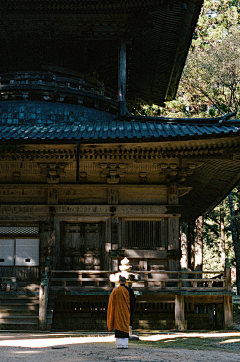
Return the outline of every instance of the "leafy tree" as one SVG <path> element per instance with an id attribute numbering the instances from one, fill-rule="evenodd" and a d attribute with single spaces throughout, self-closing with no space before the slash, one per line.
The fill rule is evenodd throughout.
<path id="1" fill-rule="evenodd" d="M 223 258 L 227 257 L 230 261 L 231 266 L 235 266 L 235 258 L 232 241 L 231 226 L 231 219 L 228 201 L 228 198 L 226 198 L 213 210 L 204 216 L 203 246 L 204 250 L 203 262 L 205 270 L 223 270 L 224 264 Z M 224 246 L 221 245 L 221 220 L 223 220 L 224 232 Z M 225 257 L 222 256 L 222 251 L 224 251 Z"/>
<path id="2" fill-rule="evenodd" d="M 210 117 L 238 111 L 236 118 L 240 118 L 240 5 L 240 1 L 234 0 L 205 0 L 194 35 L 180 83 L 176 100 L 167 103 L 163 109 L 155 105 L 147 105 L 140 100 L 134 105 L 135 113 L 148 116 L 185 117 Z M 236 266 L 240 274 L 240 264 L 238 259 L 240 244 L 240 220 L 238 216 L 240 208 L 240 187 L 232 191 L 232 205 L 228 204 L 231 199 L 227 198 L 210 213 L 204 216 L 204 270 L 221 270 L 223 262 L 223 225 L 225 238 L 225 252 L 230 261 L 232 266 Z M 236 226 L 236 239 L 232 242 L 234 234 L 234 222 Z M 237 217 L 232 217 L 234 211 Z"/>
<path id="3" fill-rule="evenodd" d="M 188 112 L 187 116 L 208 117 L 232 112 L 239 109 L 240 95 L 240 22 L 239 1 L 215 0 L 205 0 L 194 35 L 189 53 L 178 91 L 178 96 L 186 106 Z"/>
<path id="4" fill-rule="evenodd" d="M 193 116 L 204 117 L 230 113 L 234 111 L 238 111 L 240 102 L 240 39 L 239 35 L 240 31 L 240 25 L 233 28 L 219 40 L 206 44 L 203 48 L 201 45 L 193 49 L 189 54 L 188 59 L 183 74 L 179 90 L 182 95 L 185 104 L 189 105 L 189 113 Z"/>

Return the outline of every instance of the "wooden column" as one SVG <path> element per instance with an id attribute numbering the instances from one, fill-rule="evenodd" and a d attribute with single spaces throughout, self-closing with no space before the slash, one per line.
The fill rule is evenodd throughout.
<path id="1" fill-rule="evenodd" d="M 181 270 L 187 272 L 181 274 L 182 279 L 188 279 L 188 272 L 187 274 L 188 266 L 188 237 L 187 235 L 188 227 L 187 223 L 182 223 L 180 230 L 181 249 L 182 256 L 180 262 Z M 182 286 L 185 287 L 186 287 L 190 284 L 187 282 L 182 282 Z"/>
<path id="2" fill-rule="evenodd" d="M 227 257 L 225 264 L 225 287 L 227 291 L 231 291 L 231 270 L 229 260 Z"/>
<path id="3" fill-rule="evenodd" d="M 118 232 L 119 228 L 118 221 L 116 218 L 112 217 L 109 220 L 108 228 L 109 226 L 110 228 L 110 233 L 111 245 L 111 249 L 114 250 L 118 249 L 119 245 L 119 234 Z M 112 259 L 112 270 L 114 271 L 118 271 L 118 260 L 116 259 Z"/>
<path id="4" fill-rule="evenodd" d="M 224 328 L 227 329 L 231 329 L 233 326 L 233 310 L 232 299 L 232 295 L 225 295 L 224 298 L 223 315 L 224 313 Z M 226 258 L 225 269 L 225 286 L 226 290 L 230 292 L 231 290 L 231 270 L 229 260 L 230 259 Z"/>
<path id="5" fill-rule="evenodd" d="M 195 244 L 194 237 L 194 230 L 195 224 L 196 223 L 192 222 L 188 224 L 188 268 L 192 270 L 194 270 L 195 258 L 195 251 L 194 242 Z"/>
<path id="6" fill-rule="evenodd" d="M 196 229 L 195 248 L 195 270 L 198 271 L 202 271 L 203 261 L 203 217 L 201 216 L 200 215 L 196 221 Z M 201 278 L 201 274 L 200 273 L 198 278 Z"/>
<path id="7" fill-rule="evenodd" d="M 54 215 L 53 225 L 54 229 L 53 231 L 53 235 L 54 241 L 53 239 L 54 245 L 53 263 L 53 269 L 54 269 L 59 265 L 60 255 L 60 224 L 59 219 L 55 216 Z"/>
<path id="8" fill-rule="evenodd" d="M 233 325 L 233 313 L 232 296 L 230 295 L 224 295 L 224 307 L 223 305 L 224 313 L 224 328 L 227 329 L 232 329 Z"/>
<path id="9" fill-rule="evenodd" d="M 169 269 L 172 270 L 179 270 L 180 268 L 180 257 L 177 256 L 178 252 L 180 256 L 180 252 L 179 231 L 179 217 L 169 217 L 168 220 L 168 247 L 167 245 L 168 250 L 173 250 L 176 256 L 173 258 L 169 257 Z M 171 205 L 177 205 L 178 203 L 178 185 L 174 183 L 168 186 L 168 204 Z M 177 275 L 172 275 L 173 279 Z"/>
<path id="10" fill-rule="evenodd" d="M 184 302 L 184 296 L 180 295 L 175 295 L 175 328 L 178 330 L 184 330 L 185 328 L 185 319 Z"/>
<path id="11" fill-rule="evenodd" d="M 47 324 L 47 286 L 41 285 L 40 284 L 39 291 L 39 330 L 44 331 L 46 330 Z"/>
<path id="12" fill-rule="evenodd" d="M 181 265 L 181 270 L 187 270 L 188 268 L 188 238 L 187 234 L 188 226 L 186 222 L 182 223 L 180 233 L 181 245 L 181 249 L 182 255 L 180 263 Z"/>
<path id="13" fill-rule="evenodd" d="M 124 116 L 126 113 L 126 80 L 127 76 L 126 63 L 126 44 L 125 42 L 121 42 L 119 50 L 119 54 L 118 73 L 118 94 L 119 114 L 120 116 Z"/>
<path id="14" fill-rule="evenodd" d="M 225 231 L 224 222 L 224 218 L 222 210 L 220 212 L 220 220 L 221 236 L 221 259 L 222 267 L 224 270 L 225 266 L 225 261 L 226 257 L 225 248 Z"/>

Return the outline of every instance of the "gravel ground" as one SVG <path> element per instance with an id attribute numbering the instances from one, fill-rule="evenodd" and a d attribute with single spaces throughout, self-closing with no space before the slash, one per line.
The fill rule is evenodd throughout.
<path id="1" fill-rule="evenodd" d="M 54 334 L 26 333 L 25 334 L 0 332 L 0 362 L 7 362 L 98 362 L 102 361 L 113 362 L 207 362 L 218 362 L 223 361 L 230 362 L 240 362 L 240 331 L 235 332 L 213 333 L 180 333 L 174 332 L 168 333 L 152 334 L 147 336 L 139 335 L 140 341 L 129 341 L 129 349 L 116 349 L 114 336 L 103 335 L 82 337 L 76 334 Z M 184 348 L 172 348 L 175 343 L 182 341 L 195 341 L 195 345 L 184 346 Z M 161 343 L 165 343 L 172 346 L 162 347 Z M 206 350 L 204 347 L 206 342 Z"/>

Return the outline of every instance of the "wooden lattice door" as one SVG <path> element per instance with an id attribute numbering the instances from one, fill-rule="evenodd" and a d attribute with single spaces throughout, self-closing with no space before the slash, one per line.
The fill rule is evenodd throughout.
<path id="1" fill-rule="evenodd" d="M 76 224 L 70 223 L 62 223 L 61 254 L 61 260 L 60 265 L 61 269 L 70 270 L 102 270 L 104 263 L 104 224 L 100 222 L 98 223 L 80 223 Z"/>

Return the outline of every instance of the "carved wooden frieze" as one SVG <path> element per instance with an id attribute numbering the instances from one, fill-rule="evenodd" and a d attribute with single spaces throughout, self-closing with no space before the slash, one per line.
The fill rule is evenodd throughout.
<path id="1" fill-rule="evenodd" d="M 29 161 L 29 165 L 34 164 L 34 162 L 45 162 L 54 161 L 61 162 L 75 160 L 76 157 L 75 154 L 76 151 L 74 150 L 73 146 L 65 147 L 61 147 L 50 145 L 48 145 L 48 148 L 42 147 L 38 144 L 36 149 L 36 145 L 29 145 L 18 147 L 8 152 L 0 153 L 0 159 L 2 160 L 2 164 L 11 162 L 15 164 L 21 164 L 23 161 L 26 165 Z M 30 166 L 24 166 L 27 167 L 32 167 Z"/>
<path id="2" fill-rule="evenodd" d="M 147 173 L 154 172 L 159 172 L 158 164 L 151 161 L 146 162 L 146 161 L 144 162 L 136 162 L 128 163 L 127 171 L 131 173 L 132 172 L 139 172 L 139 173 L 143 172 Z"/>
<path id="3" fill-rule="evenodd" d="M 46 192 L 46 188 L 43 188 L 31 186 L 32 187 L 25 186 L 25 187 L 20 185 L 18 186 L 14 185 L 12 186 L 1 186 L 0 191 L 0 197 L 10 197 L 14 196 L 27 197 L 36 197 L 36 198 L 40 197 L 40 198 L 44 197 Z"/>
<path id="4" fill-rule="evenodd" d="M 81 161 L 79 165 L 79 170 L 83 172 L 98 172 L 98 171 L 111 166 L 112 165 L 122 169 L 125 169 L 126 172 L 131 172 L 129 173 L 136 172 L 159 172 L 159 167 L 157 163 L 154 163 L 150 161 L 148 162 L 137 162 L 133 161 L 129 162 L 117 162 L 115 163 L 110 160 L 102 163 L 96 162 L 87 162 Z"/>
<path id="5" fill-rule="evenodd" d="M 54 206 L 42 205 L 0 205 L 0 219 L 12 219 L 10 220 L 18 219 L 27 220 L 27 217 L 32 218 L 42 219 L 42 216 L 48 216 L 53 213 L 57 216 L 69 215 L 80 216 L 88 216 L 90 217 L 95 215 L 105 217 L 129 217 L 133 218 L 146 217 L 169 217 L 174 210 L 174 216 L 179 218 L 180 214 L 175 213 L 177 209 L 173 210 L 167 205 L 115 205 L 113 211 L 113 206 L 109 205 L 58 205 Z"/>
<path id="6" fill-rule="evenodd" d="M 18 215 L 21 214 L 44 214 L 48 214 L 49 212 L 49 207 L 46 205 L 0 205 L 0 213 L 1 215 L 5 215 L 9 214 L 9 213 Z"/>
<path id="7" fill-rule="evenodd" d="M 0 205 L 0 220 L 9 221 L 20 221 L 24 222 L 25 221 L 27 222 L 32 220 L 37 221 L 43 221 L 48 218 L 50 214 L 48 205 Z"/>
<path id="8" fill-rule="evenodd" d="M 18 161 L 14 161 L 16 162 L 10 161 L 9 162 L 3 161 L 5 162 L 0 162 L 0 171 L 13 171 L 11 172 L 17 171 L 21 172 L 26 171 L 31 171 L 35 172 L 39 170 L 39 166 L 36 163 L 32 162 L 24 161 L 26 162 Z"/>
<path id="9" fill-rule="evenodd" d="M 110 210 L 108 205 L 57 205 L 55 208 L 56 214 L 60 215 L 63 214 L 86 215 L 105 214 L 110 215 Z"/>
<path id="10" fill-rule="evenodd" d="M 163 215 L 168 212 L 167 206 L 163 205 L 117 205 L 115 215 L 120 216 L 129 216 L 133 217 L 146 216 L 158 216 Z"/>
<path id="11" fill-rule="evenodd" d="M 115 205 L 113 210 L 111 206 L 105 205 L 59 205 L 55 207 L 56 215 L 66 214 L 89 215 L 89 216 L 96 215 L 109 216 L 135 217 L 155 217 L 166 216 L 170 213 L 167 205 Z"/>

